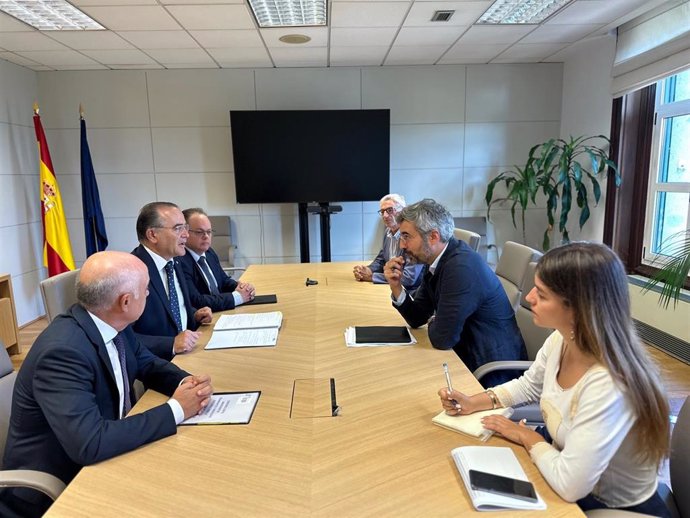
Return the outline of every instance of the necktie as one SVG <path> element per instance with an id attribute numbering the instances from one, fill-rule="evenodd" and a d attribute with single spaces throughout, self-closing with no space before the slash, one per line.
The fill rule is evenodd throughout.
<path id="1" fill-rule="evenodd" d="M 209 267 L 207 262 L 205 256 L 200 256 L 198 263 L 205 275 L 207 279 L 207 281 L 211 294 L 219 294 L 219 292 L 215 278 Z"/>
<path id="2" fill-rule="evenodd" d="M 176 324 L 178 333 L 183 331 L 181 320 L 180 308 L 174 281 L 174 273 L 173 262 L 169 261 L 165 266 L 167 277 L 169 301 L 170 308 Z"/>
<path id="3" fill-rule="evenodd" d="M 126 364 L 125 345 L 124 341 L 120 334 L 118 334 L 112 340 L 117 350 L 122 376 L 124 396 L 122 415 L 123 419 L 131 409 L 130 389 Z"/>

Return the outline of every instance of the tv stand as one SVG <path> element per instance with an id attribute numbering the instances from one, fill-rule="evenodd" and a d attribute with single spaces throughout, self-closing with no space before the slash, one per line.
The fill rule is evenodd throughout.
<path id="1" fill-rule="evenodd" d="M 331 262 L 330 236 L 330 215 L 342 211 L 342 206 L 336 205 L 330 205 L 329 202 L 319 202 L 318 205 L 310 205 L 305 202 L 298 203 L 300 247 L 300 262 L 305 263 L 310 262 L 309 245 L 309 233 L 308 214 L 319 214 L 320 220 L 321 258 L 322 262 Z"/>

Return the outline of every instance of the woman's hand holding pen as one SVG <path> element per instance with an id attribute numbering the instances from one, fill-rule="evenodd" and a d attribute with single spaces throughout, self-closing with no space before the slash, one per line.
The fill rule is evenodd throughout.
<path id="1" fill-rule="evenodd" d="M 475 408 L 476 406 L 472 401 L 475 396 L 468 396 L 456 390 L 449 391 L 447 387 L 443 387 L 438 392 L 443 407 L 448 415 L 467 415 L 482 409 L 480 408 Z"/>

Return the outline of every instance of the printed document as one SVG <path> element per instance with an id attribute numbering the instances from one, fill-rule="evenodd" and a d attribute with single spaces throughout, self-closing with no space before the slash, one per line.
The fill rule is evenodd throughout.
<path id="1" fill-rule="evenodd" d="M 250 421 L 259 398 L 261 392 L 234 393 L 216 393 L 211 396 L 211 400 L 208 406 L 204 408 L 201 414 L 192 417 L 182 422 L 181 425 L 208 424 L 248 424 Z"/>

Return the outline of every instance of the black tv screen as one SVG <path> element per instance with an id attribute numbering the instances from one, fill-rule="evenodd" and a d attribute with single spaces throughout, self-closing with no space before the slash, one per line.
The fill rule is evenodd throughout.
<path id="1" fill-rule="evenodd" d="M 230 111 L 236 194 L 238 203 L 280 203 L 348 201 L 376 201 L 389 192 L 390 140 L 390 110 L 314 110 L 310 111 Z"/>

